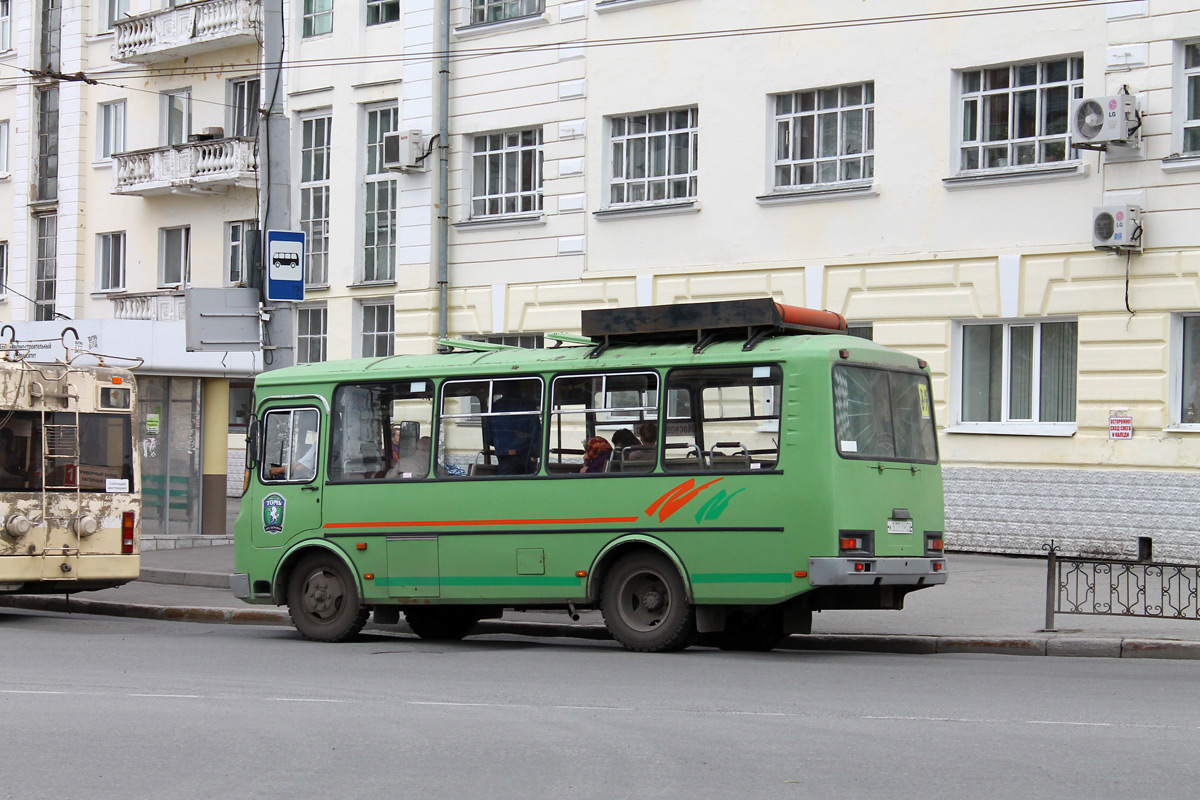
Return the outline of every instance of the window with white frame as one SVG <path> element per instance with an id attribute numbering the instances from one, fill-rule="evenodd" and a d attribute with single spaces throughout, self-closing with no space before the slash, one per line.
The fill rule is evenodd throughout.
<path id="1" fill-rule="evenodd" d="M 37 101 L 37 152 L 35 166 L 36 179 L 35 184 L 36 196 L 37 200 L 53 200 L 57 198 L 57 186 L 59 159 L 59 90 L 56 84 L 35 90 Z"/>
<path id="2" fill-rule="evenodd" d="M 331 33 L 333 24 L 333 0 L 303 0 L 302 27 L 304 37 L 309 37 Z"/>
<path id="3" fill-rule="evenodd" d="M 125 148 L 126 116 L 126 104 L 124 100 L 98 104 L 97 109 L 97 161 L 109 160 L 114 153 L 124 152 Z"/>
<path id="4" fill-rule="evenodd" d="M 609 121 L 611 156 L 611 176 L 609 182 L 609 201 L 611 206 L 695 200 L 697 193 L 698 107 L 685 108 L 613 117 Z"/>
<path id="5" fill-rule="evenodd" d="M 0 241 L 0 298 L 8 295 L 8 241 Z"/>
<path id="6" fill-rule="evenodd" d="M 365 201 L 363 282 L 395 280 L 398 182 L 394 173 L 384 168 L 383 134 L 397 130 L 398 123 L 398 106 L 393 104 L 366 109 L 366 150 L 364 183 Z"/>
<path id="7" fill-rule="evenodd" d="M 472 197 L 471 216 L 475 218 L 541 211 L 543 206 L 542 183 L 542 168 L 543 156 L 541 127 L 474 136 L 471 193 Z"/>
<path id="8" fill-rule="evenodd" d="M 187 139 L 191 132 L 191 92 L 190 88 L 162 92 L 163 136 L 164 143 L 169 146 L 186 143 Z"/>
<path id="9" fill-rule="evenodd" d="M 365 23 L 369 26 L 390 23 L 398 20 L 400 15 L 400 0 L 366 0 L 367 19 Z"/>
<path id="10" fill-rule="evenodd" d="M 787 190 L 811 185 L 863 180 L 873 178 L 874 112 L 874 82 L 867 82 L 777 95 L 774 99 L 775 132 L 774 189 Z"/>
<path id="11" fill-rule="evenodd" d="M 302 231 L 306 234 L 307 247 L 305 277 L 306 284 L 320 286 L 328 284 L 328 240 L 329 218 L 331 134 L 332 117 L 327 116 L 303 118 L 301 128 L 300 222 Z"/>
<path id="12" fill-rule="evenodd" d="M 540 14 L 543 9 L 543 0 L 471 0 L 471 14 L 470 21 L 472 25 L 513 19 Z"/>
<path id="13" fill-rule="evenodd" d="M 966 423 L 1073 423 L 1076 417 L 1077 352 L 1078 348 L 1077 321 L 1021 322 L 1007 323 L 971 323 L 962 325 L 961 400 L 961 422 Z"/>
<path id="14" fill-rule="evenodd" d="M 125 272 L 126 236 L 125 231 L 97 234 L 97 271 L 96 286 L 98 291 L 110 291 L 125 289 Z"/>
<path id="15" fill-rule="evenodd" d="M 104 0 L 104 4 L 102 21 L 102 32 L 113 30 L 115 23 L 129 16 L 129 0 Z"/>
<path id="16" fill-rule="evenodd" d="M 12 6 L 12 0 L 0 0 L 0 52 L 6 51 L 11 49 Z"/>
<path id="17" fill-rule="evenodd" d="M 1184 45 L 1184 71 L 1183 78 L 1186 97 L 1185 104 L 1185 118 L 1183 124 L 1183 135 L 1182 152 L 1190 154 L 1200 154 L 1200 41 Z"/>
<path id="18" fill-rule="evenodd" d="M 258 132 L 260 96 L 260 79 L 256 77 L 232 80 L 229 82 L 230 102 L 230 126 L 229 135 L 235 137 L 256 137 Z"/>
<path id="19" fill-rule="evenodd" d="M 9 171 L 9 120 L 0 120 L 0 175 L 6 175 Z"/>
<path id="20" fill-rule="evenodd" d="M 159 276 L 161 287 L 187 285 L 190 280 L 190 226 L 180 226 L 179 227 L 161 228 L 159 238 L 160 264 Z"/>
<path id="21" fill-rule="evenodd" d="M 379 357 L 392 355 L 394 351 L 394 302 L 364 301 L 362 305 L 362 357 Z"/>
<path id="22" fill-rule="evenodd" d="M 53 212 L 35 215 L 33 219 L 36 242 L 34 280 L 34 321 L 54 320 L 56 313 L 57 231 L 57 215 Z"/>
<path id="23" fill-rule="evenodd" d="M 327 308 L 323 305 L 302 306 L 297 309 L 297 348 L 296 357 L 297 363 L 309 363 L 325 361 L 327 357 Z"/>
<path id="24" fill-rule="evenodd" d="M 961 115 L 961 141 L 959 153 L 959 169 L 963 171 L 986 170 L 1017 166 L 1034 166 L 1063 162 L 1076 157 L 1069 145 L 1069 108 L 1071 100 L 1083 96 L 1083 57 L 1074 56 L 1024 63 L 960 71 Z"/>
<path id="25" fill-rule="evenodd" d="M 253 249 L 252 233 L 258 230 L 257 219 L 226 222 L 226 273 L 225 278 L 228 285 L 247 284 L 255 261 Z"/>
<path id="26" fill-rule="evenodd" d="M 1180 393 L 1179 422 L 1183 424 L 1200 425 L 1200 315 L 1184 315 L 1182 319 L 1182 346 L 1180 351 L 1181 365 L 1179 376 Z"/>

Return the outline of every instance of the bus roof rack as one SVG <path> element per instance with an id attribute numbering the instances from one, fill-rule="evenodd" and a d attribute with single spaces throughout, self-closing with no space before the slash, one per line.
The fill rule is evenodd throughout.
<path id="1" fill-rule="evenodd" d="M 583 311 L 581 315 L 582 333 L 597 344 L 589 357 L 597 357 L 614 344 L 622 342 L 635 343 L 695 340 L 694 352 L 699 353 L 718 339 L 744 338 L 743 351 L 751 351 L 766 337 L 777 334 L 819 334 L 844 333 L 847 327 L 844 317 L 833 312 L 780 304 L 769 298 L 626 308 L 609 308 Z"/>

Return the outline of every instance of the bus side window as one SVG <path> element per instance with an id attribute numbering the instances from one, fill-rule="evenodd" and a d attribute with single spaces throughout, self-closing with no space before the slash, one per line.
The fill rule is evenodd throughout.
<path id="1" fill-rule="evenodd" d="M 269 410 L 264 417 L 263 456 L 260 468 L 260 479 L 264 482 L 309 482 L 315 478 L 319 448 L 319 413 L 314 409 Z"/>
<path id="2" fill-rule="evenodd" d="M 539 468 L 542 433 L 542 382 L 540 378 L 499 378 L 495 379 L 446 381 L 443 385 L 438 427 L 437 468 L 439 477 L 517 475 L 536 474 Z"/>
<path id="3" fill-rule="evenodd" d="M 777 365 L 755 365 L 673 370 L 668 377 L 668 411 L 664 450 L 664 468 L 671 470 L 703 470 L 719 472 L 737 472 L 774 469 L 778 462 L 779 419 L 778 400 L 781 395 L 782 372 Z"/>
<path id="4" fill-rule="evenodd" d="M 607 373 L 557 376 L 552 384 L 549 446 L 547 453 L 547 472 L 551 474 L 576 475 L 592 475 L 604 473 L 649 472 L 655 468 L 659 377 L 655 372 Z M 603 439 L 600 449 L 589 447 Z"/>
<path id="5" fill-rule="evenodd" d="M 429 446 L 432 424 L 432 381 L 419 379 L 366 384 L 345 384 L 336 388 L 333 399 L 332 454 L 329 480 L 336 482 L 387 480 L 419 480 L 428 476 L 430 467 Z"/>

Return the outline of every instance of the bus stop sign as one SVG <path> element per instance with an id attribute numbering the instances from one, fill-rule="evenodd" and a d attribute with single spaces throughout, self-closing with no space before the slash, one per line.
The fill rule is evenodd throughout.
<path id="1" fill-rule="evenodd" d="M 269 230 L 266 234 L 266 301 L 302 301 L 304 297 L 305 234 L 300 231 L 281 231 Z"/>

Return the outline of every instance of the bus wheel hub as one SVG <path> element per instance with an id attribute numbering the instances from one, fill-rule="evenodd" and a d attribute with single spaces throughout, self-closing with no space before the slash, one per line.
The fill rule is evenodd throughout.
<path id="1" fill-rule="evenodd" d="M 663 595 L 657 591 L 652 590 L 646 592 L 642 598 L 642 605 L 645 610 L 651 612 L 655 612 L 659 611 L 664 607 L 665 603 Z"/>

